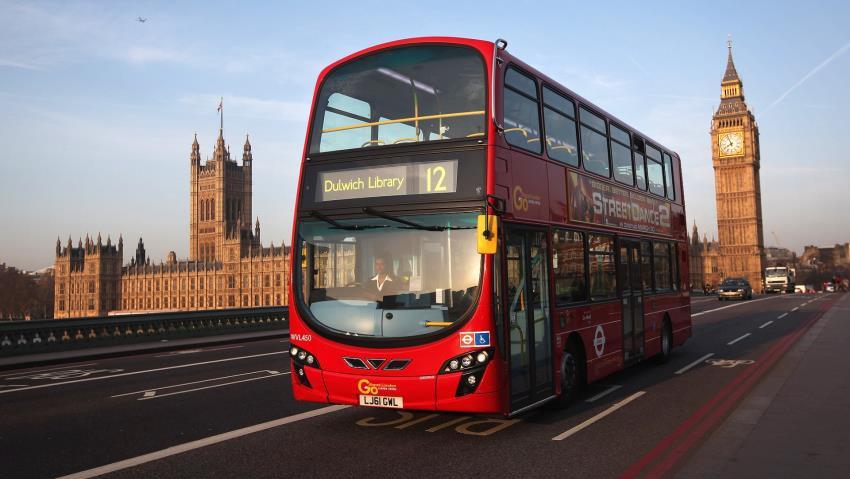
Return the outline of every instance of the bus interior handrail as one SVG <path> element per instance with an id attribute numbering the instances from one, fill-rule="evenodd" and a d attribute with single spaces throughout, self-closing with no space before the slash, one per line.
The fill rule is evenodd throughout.
<path id="1" fill-rule="evenodd" d="M 385 120 L 359 124 L 347 125 L 325 129 L 322 130 L 322 133 L 329 133 L 354 129 L 393 124 L 427 120 L 460 117 L 482 115 L 486 114 L 484 110 L 477 111 L 473 111 L 417 116 L 391 120 Z"/>

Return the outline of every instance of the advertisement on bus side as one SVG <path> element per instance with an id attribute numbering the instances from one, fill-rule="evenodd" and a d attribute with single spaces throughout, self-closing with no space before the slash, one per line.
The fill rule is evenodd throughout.
<path id="1" fill-rule="evenodd" d="M 570 171 L 568 188 L 569 202 L 569 214 L 572 221 L 601 225 L 647 233 L 671 235 L 671 208 L 668 202 L 658 200 L 643 194 L 623 188 Z"/>

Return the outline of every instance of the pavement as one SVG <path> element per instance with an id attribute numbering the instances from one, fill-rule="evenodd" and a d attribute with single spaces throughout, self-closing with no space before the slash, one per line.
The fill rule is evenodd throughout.
<path id="1" fill-rule="evenodd" d="M 759 392 L 820 326 L 832 327 L 846 317 L 847 295 L 800 295 L 758 297 L 752 301 L 720 302 L 711 297 L 692 298 L 694 336 L 663 365 L 649 360 L 590 385 L 586 395 L 567 409 L 542 408 L 514 418 L 421 411 L 402 411 L 298 402 L 292 398 L 287 339 L 274 338 L 85 360 L 0 371 L 0 474 L 3 478 L 86 477 L 146 478 L 155 477 L 334 477 L 375 476 L 414 477 L 556 477 L 688 477 L 728 421 L 739 415 Z M 837 409 L 846 404 L 846 373 L 850 365 L 835 359 L 831 369 L 814 363 L 819 373 L 818 388 L 837 386 L 825 396 L 822 411 Z M 812 427 L 827 431 L 816 450 L 828 457 L 829 448 L 846 447 L 845 423 L 818 415 Z M 739 470 L 751 477 L 763 477 L 730 461 L 709 466 L 704 477 L 734 476 Z M 847 477 L 824 469 L 809 477 Z M 739 451 L 746 452 L 757 430 L 747 435 Z M 780 394 L 759 417 L 767 417 L 782 398 Z M 792 458 L 800 445 L 782 444 Z M 815 348 L 804 350 L 799 370 Z M 838 313 L 827 313 L 839 298 Z M 837 333 L 822 330 L 821 339 Z M 784 458 L 782 449 L 773 456 Z"/>
<path id="2" fill-rule="evenodd" d="M 811 328 L 730 416 L 725 421 L 677 474 L 677 478 L 743 478 L 766 477 L 802 478 L 817 477 L 850 477 L 850 364 L 846 348 L 850 341 L 850 293 L 845 295 Z"/>

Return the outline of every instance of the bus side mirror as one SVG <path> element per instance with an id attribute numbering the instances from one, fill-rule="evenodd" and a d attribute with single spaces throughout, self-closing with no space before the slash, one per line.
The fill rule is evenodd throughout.
<path id="1" fill-rule="evenodd" d="M 494 254 L 497 250 L 497 216 L 493 215 L 479 215 L 477 218 L 477 250 L 479 254 Z"/>

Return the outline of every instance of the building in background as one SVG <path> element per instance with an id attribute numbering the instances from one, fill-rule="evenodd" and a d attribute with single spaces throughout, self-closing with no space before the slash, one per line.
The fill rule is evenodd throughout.
<path id="1" fill-rule="evenodd" d="M 287 305 L 287 275 L 289 248 L 283 245 L 262 247 L 259 218 L 251 229 L 252 207 L 252 154 L 250 141 L 246 137 L 241 165 L 232 159 L 220 128 L 212 157 L 202 164 L 197 135 L 191 146 L 190 168 L 189 259 L 179 261 L 172 250 L 165 262 L 152 263 L 147 256 L 143 240 L 139 239 L 135 254 L 127 265 L 123 265 L 123 238 L 114 246 L 109 238 L 104 246 L 99 235 L 96 242 L 88 238 L 73 248 L 70 242 L 63 249 L 57 240 L 54 317 L 58 318 L 100 316 L 112 313 L 217 309 L 279 305 Z"/>
<path id="2" fill-rule="evenodd" d="M 819 247 L 811 245 L 804 247 L 804 251 L 799 260 L 801 266 L 817 270 L 844 270 L 850 268 L 850 243 L 836 244 L 830 247 Z"/>
<path id="3" fill-rule="evenodd" d="M 765 267 L 771 267 L 782 266 L 795 267 L 797 260 L 796 254 L 787 248 L 777 247 L 765 247 Z"/>
<path id="4" fill-rule="evenodd" d="M 120 309 L 120 279 L 122 274 L 123 238 L 119 237 L 117 245 L 113 245 L 109 237 L 104 245 L 99 233 L 97 239 L 93 240 L 87 235 L 83 244 L 82 239 L 78 240 L 78 245 L 74 248 L 70 236 L 64 249 L 58 239 L 56 244 L 54 311 L 54 318 L 63 318 L 106 315 L 110 310 Z"/>
<path id="5" fill-rule="evenodd" d="M 765 263 L 760 182 L 760 155 L 758 126 L 745 101 L 742 82 L 736 70 L 732 56 L 732 45 L 730 40 L 726 70 L 721 83 L 721 102 L 713 117 L 710 134 L 712 142 L 712 158 L 715 175 L 719 253 L 718 264 L 720 277 L 746 277 L 756 293 L 762 292 Z"/>
<path id="6" fill-rule="evenodd" d="M 692 288 L 699 290 L 709 291 L 717 287 L 721 279 L 720 274 L 719 245 L 717 241 L 713 239 L 710 242 L 704 234 L 701 241 L 696 223 L 694 225 L 690 236 L 689 255 L 689 261 L 690 283 Z"/>

